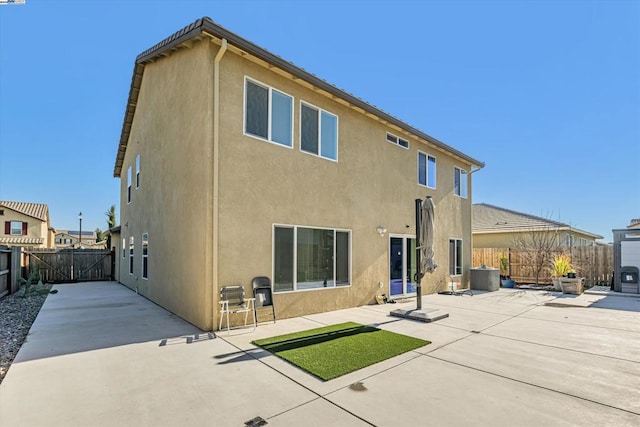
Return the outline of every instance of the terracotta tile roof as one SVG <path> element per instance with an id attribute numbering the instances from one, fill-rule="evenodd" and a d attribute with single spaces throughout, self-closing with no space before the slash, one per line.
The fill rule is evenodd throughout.
<path id="1" fill-rule="evenodd" d="M 48 209 L 48 205 L 44 204 L 21 202 L 0 201 L 0 207 L 4 207 L 34 218 L 38 219 L 45 222 L 48 220 L 49 214 Z"/>
<path id="2" fill-rule="evenodd" d="M 591 236 L 596 239 L 601 239 L 604 237 L 599 235 L 575 228 L 568 224 L 537 216 L 515 211 L 484 203 L 473 204 L 472 233 L 512 232 L 516 232 L 536 230 L 546 230 L 550 229 L 559 230 L 573 230 L 580 233 Z"/>

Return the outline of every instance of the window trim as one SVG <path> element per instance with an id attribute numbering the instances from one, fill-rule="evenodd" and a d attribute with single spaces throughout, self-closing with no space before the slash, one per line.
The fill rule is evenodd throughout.
<path id="1" fill-rule="evenodd" d="M 301 99 L 300 102 L 299 114 L 300 118 L 299 123 L 299 146 L 300 144 L 299 152 L 327 160 L 332 161 L 337 163 L 339 159 L 339 116 L 329 111 Z M 310 108 L 317 110 L 318 114 L 318 153 L 313 153 L 302 149 L 302 108 L 303 104 Z M 335 117 L 336 121 L 336 145 L 335 149 L 336 155 L 335 159 L 321 155 L 322 149 L 322 134 L 321 130 L 322 126 L 322 112 Z"/>
<path id="2" fill-rule="evenodd" d="M 141 240 L 141 276 L 144 280 L 148 280 L 148 245 L 149 247 L 148 240 L 149 240 L 148 236 L 149 232 L 144 232 L 146 233 L 142 233 Z M 145 275 L 145 262 L 147 267 L 146 276 Z M 146 254 L 144 253 L 146 248 Z"/>
<path id="3" fill-rule="evenodd" d="M 456 166 L 454 166 L 454 195 L 461 198 L 466 199 L 468 198 L 469 191 L 468 190 L 468 182 L 469 172 L 466 170 Z M 455 180 L 456 182 L 456 176 L 459 172 L 460 178 L 460 187 L 458 191 L 456 191 Z M 463 183 L 462 177 L 463 173 L 465 177 L 465 183 L 463 187 L 462 181 Z M 465 193 L 466 194 L 462 195 L 462 190 L 464 186 Z"/>
<path id="4" fill-rule="evenodd" d="M 281 90 L 246 75 L 244 76 L 243 97 L 243 121 L 242 123 L 243 135 L 276 145 L 283 148 L 293 149 L 295 143 L 294 138 L 295 116 L 294 112 L 295 108 L 295 97 Z M 268 90 L 267 135 L 266 139 L 260 136 L 249 133 L 247 131 L 246 121 L 247 117 L 247 82 L 249 81 L 258 86 L 260 86 Z M 291 128 L 290 132 L 291 142 L 291 146 L 272 140 L 272 94 L 273 90 L 278 92 L 291 98 Z"/>
<path id="5" fill-rule="evenodd" d="M 352 287 L 353 283 L 353 249 L 353 233 L 351 229 L 335 228 L 312 226 L 275 223 L 272 226 L 272 245 L 271 276 L 274 280 L 272 282 L 272 292 L 279 294 L 284 294 L 302 292 L 330 290 L 343 289 Z M 334 237 L 336 232 L 343 232 L 348 234 L 348 264 L 349 268 L 348 275 L 348 285 L 338 285 L 323 287 L 303 289 L 297 289 L 297 229 L 299 228 L 326 230 L 334 230 Z M 286 228 L 293 229 L 293 258 L 292 263 L 294 268 L 293 275 L 293 290 L 275 291 L 275 233 L 276 228 Z M 333 258 L 334 256 L 334 282 L 336 273 L 336 247 L 334 238 Z"/>
<path id="6" fill-rule="evenodd" d="M 396 135 L 390 132 L 386 132 L 386 141 L 392 144 L 405 149 L 408 150 L 410 149 L 410 144 L 409 140 Z M 404 146 L 404 145 L 400 143 L 400 141 L 404 141 L 408 145 Z M 389 137 L 395 138 L 395 141 L 391 141 Z"/>
<path id="7" fill-rule="evenodd" d="M 417 162 L 418 184 L 419 186 L 431 189 L 437 189 L 437 158 L 432 155 L 418 149 L 417 154 Z M 425 184 L 420 183 L 420 155 L 424 155 L 426 163 L 425 174 Z M 435 169 L 434 174 L 434 185 L 432 186 L 429 185 L 429 158 L 433 158 L 434 162 Z"/>

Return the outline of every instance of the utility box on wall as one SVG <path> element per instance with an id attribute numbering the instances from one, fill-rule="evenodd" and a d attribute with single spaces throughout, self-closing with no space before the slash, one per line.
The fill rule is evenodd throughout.
<path id="1" fill-rule="evenodd" d="M 614 240 L 614 291 L 628 293 L 640 294 L 639 272 L 640 270 L 640 229 L 620 229 L 618 230 L 613 230 Z"/>

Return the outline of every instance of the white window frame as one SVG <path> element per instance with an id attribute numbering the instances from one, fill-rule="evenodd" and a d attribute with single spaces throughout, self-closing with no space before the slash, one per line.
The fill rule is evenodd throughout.
<path id="1" fill-rule="evenodd" d="M 244 76 L 243 115 L 243 134 L 261 141 L 265 141 L 278 146 L 286 148 L 293 149 L 294 141 L 294 121 L 295 99 L 293 96 L 283 91 L 248 76 Z M 250 82 L 258 86 L 260 86 L 268 90 L 268 103 L 269 101 L 267 125 L 268 126 L 266 139 L 260 136 L 248 133 L 246 129 L 247 111 L 247 82 Z M 280 142 L 274 141 L 272 139 L 272 106 L 273 108 L 272 95 L 274 90 L 281 94 L 291 98 L 291 127 L 290 131 L 291 145 L 286 145 Z"/>
<path id="2" fill-rule="evenodd" d="M 454 276 L 460 276 L 463 274 L 464 266 L 464 243 L 463 239 L 459 238 L 449 238 L 449 249 L 450 251 L 451 241 L 460 242 L 460 249 L 463 253 L 460 253 L 460 261 L 459 272 L 457 271 L 458 267 L 457 263 L 453 266 L 455 271 L 453 273 L 451 270 L 452 265 L 451 264 L 451 253 L 449 253 L 448 271 L 449 275 Z M 457 258 L 458 244 L 454 244 L 455 251 L 453 255 L 455 261 L 458 257 Z"/>
<path id="3" fill-rule="evenodd" d="M 454 194 L 461 198 L 468 199 L 468 182 L 469 174 L 467 170 L 454 166 Z M 455 188 L 456 175 L 459 175 L 459 180 L 460 184 L 459 188 Z M 464 175 L 464 180 L 463 178 Z"/>
<path id="4" fill-rule="evenodd" d="M 135 176 L 136 188 L 137 190 L 140 186 L 140 167 L 141 167 L 140 163 L 141 163 L 140 159 L 140 155 L 139 153 L 136 157 L 135 162 Z"/>
<path id="5" fill-rule="evenodd" d="M 272 285 L 273 293 L 282 294 L 299 292 L 320 291 L 332 289 L 339 289 L 350 288 L 353 282 L 352 277 L 353 266 L 352 262 L 353 258 L 352 230 L 348 229 L 307 226 L 303 225 L 281 224 L 272 224 L 272 259 L 271 263 L 272 271 L 271 277 L 274 278 Z M 335 284 L 332 286 L 303 289 L 298 289 L 297 278 L 297 228 L 328 230 L 333 230 L 334 233 L 341 232 L 348 234 L 348 262 L 349 266 L 348 277 L 348 284 L 339 286 Z M 293 290 L 287 290 L 275 291 L 275 228 L 286 228 L 293 229 L 293 259 L 292 261 L 294 269 L 293 274 Z M 334 263 L 334 267 L 333 276 L 335 281 L 336 271 L 336 246 L 334 241 L 333 255 Z"/>
<path id="6" fill-rule="evenodd" d="M 23 222 L 21 221 L 10 221 L 10 235 L 22 235 L 23 231 Z M 16 228 L 14 229 L 14 224 L 19 224 L 19 228 Z M 16 234 L 13 230 L 18 230 L 18 232 Z"/>
<path id="7" fill-rule="evenodd" d="M 141 250 L 142 248 L 141 255 L 141 277 L 146 280 L 148 280 L 148 233 L 142 233 L 141 240 Z M 145 262 L 147 267 L 146 276 L 145 273 Z M 144 253 L 146 249 L 146 254 Z"/>
<path id="8" fill-rule="evenodd" d="M 410 145 L 409 141 L 405 138 L 400 137 L 392 133 L 388 132 L 386 132 L 386 141 L 392 144 L 405 149 L 409 150 Z M 403 144 L 400 142 L 405 142 L 406 146 Z"/>
<path id="9" fill-rule="evenodd" d="M 134 255 L 135 241 L 134 236 L 130 236 L 129 245 L 129 275 L 133 275 L 134 273 Z"/>
<path id="10" fill-rule="evenodd" d="M 300 115 L 299 132 L 300 152 L 327 160 L 332 161 L 337 163 L 339 158 L 339 116 L 329 111 L 303 100 L 300 100 L 299 117 Z M 310 108 L 317 110 L 318 114 L 318 153 L 313 153 L 302 149 L 302 106 L 305 105 Z M 321 155 L 322 149 L 321 145 L 322 143 L 322 112 L 335 117 L 336 121 L 336 145 L 335 149 L 336 153 L 336 158 L 334 159 Z"/>
<path id="11" fill-rule="evenodd" d="M 418 183 L 420 186 L 432 189 L 437 189 L 437 158 L 434 156 L 420 150 L 418 150 L 417 161 Z M 425 158 L 426 165 L 425 170 L 425 184 L 420 183 L 420 157 L 422 154 Z M 433 186 L 429 186 L 429 159 L 432 158 L 434 162 L 435 169 L 434 174 L 434 181 Z"/>

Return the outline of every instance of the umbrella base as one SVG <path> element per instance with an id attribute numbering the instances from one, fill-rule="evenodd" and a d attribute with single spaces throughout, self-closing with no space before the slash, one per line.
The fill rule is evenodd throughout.
<path id="1" fill-rule="evenodd" d="M 449 313 L 438 309 L 423 309 L 419 310 L 415 309 L 398 309 L 390 311 L 391 316 L 404 318 L 423 322 L 427 323 L 436 321 L 444 318 L 449 317 Z"/>

